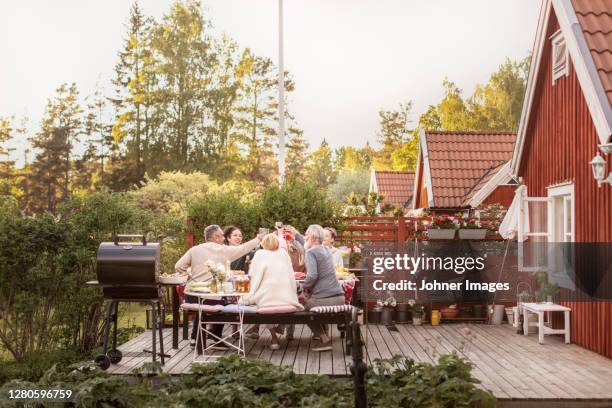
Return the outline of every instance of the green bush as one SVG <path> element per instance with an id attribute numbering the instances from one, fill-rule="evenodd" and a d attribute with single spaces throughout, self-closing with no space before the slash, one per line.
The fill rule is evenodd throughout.
<path id="1" fill-rule="evenodd" d="M 288 367 L 278 367 L 266 362 L 241 358 L 237 356 L 228 356 L 211 363 L 193 366 L 191 374 L 179 378 L 159 373 L 158 367 L 150 367 L 136 373 L 136 383 L 109 375 L 90 362 L 52 366 L 36 384 L 28 383 L 22 380 L 9 382 L 5 386 L 55 387 L 74 390 L 76 407 L 190 407 L 215 408 L 272 407 L 279 408 L 298 407 L 341 408 L 354 406 L 353 385 L 349 379 L 333 379 L 324 375 L 297 375 Z M 471 376 L 472 365 L 454 354 L 441 356 L 437 365 L 422 363 L 398 356 L 388 360 L 378 360 L 368 374 L 367 387 L 369 407 L 495 407 L 495 399 L 489 392 L 475 388 L 478 381 Z"/>
<path id="2" fill-rule="evenodd" d="M 264 190 L 261 199 L 260 222 L 261 226 L 273 226 L 275 221 L 281 221 L 294 227 L 303 232 L 311 224 L 334 227 L 339 230 L 343 228 L 340 204 L 326 197 L 326 193 L 311 183 L 302 183 L 293 181 L 288 183 L 281 188 L 277 186 L 271 186 Z"/>
<path id="3" fill-rule="evenodd" d="M 28 355 L 55 349 L 74 349 L 86 354 L 92 351 L 99 343 L 103 299 L 99 290 L 86 286 L 85 281 L 95 279 L 95 256 L 100 242 L 110 240 L 114 233 L 125 232 L 147 232 L 155 228 L 157 216 L 136 206 L 125 194 L 104 191 L 82 198 L 74 197 L 67 201 L 56 218 L 47 214 L 34 217 L 24 217 L 14 212 L 9 205 L 1 205 L 0 218 L 0 347 L 6 350 L 18 361 L 24 361 Z"/>
<path id="4" fill-rule="evenodd" d="M 373 368 L 368 371 L 367 390 L 370 406 L 387 408 L 402 407 L 475 407 L 482 408 L 495 407 L 496 403 L 494 396 L 490 393 L 477 387 L 478 381 L 471 373 L 473 365 L 460 357 L 455 353 L 440 356 L 437 365 L 426 363 L 418 363 L 409 358 L 397 356 L 387 360 L 376 360 Z"/>
<path id="5" fill-rule="evenodd" d="M 192 229 L 198 241 L 202 240 L 203 229 L 209 224 L 217 224 L 221 226 L 234 225 L 242 229 L 245 238 L 253 237 L 257 231 L 258 227 L 272 227 L 277 220 L 292 225 L 302 232 L 311 224 L 320 224 L 324 226 L 332 226 L 340 230 L 342 229 L 341 209 L 338 203 L 326 197 L 325 193 L 312 184 L 291 181 L 282 187 L 273 185 L 266 188 L 260 195 L 246 195 L 242 190 L 226 190 L 210 194 L 190 206 L 189 217 L 192 222 Z"/>
<path id="6" fill-rule="evenodd" d="M 12 380 L 18 379 L 23 381 L 36 382 L 47 372 L 55 366 L 55 369 L 63 369 L 71 365 L 88 357 L 70 350 L 54 350 L 50 351 L 45 351 L 26 357 L 21 363 L 14 360 L 0 360 L 0 385 Z"/>
<path id="7" fill-rule="evenodd" d="M 189 217 L 192 222 L 192 230 L 195 234 L 198 241 L 203 240 L 203 231 L 206 226 L 212 224 L 216 224 L 222 226 L 234 225 L 241 228 L 246 239 L 255 236 L 259 223 L 258 206 L 256 202 L 244 198 L 240 191 L 230 190 L 213 193 L 206 196 L 202 199 L 192 204 L 189 209 Z"/>

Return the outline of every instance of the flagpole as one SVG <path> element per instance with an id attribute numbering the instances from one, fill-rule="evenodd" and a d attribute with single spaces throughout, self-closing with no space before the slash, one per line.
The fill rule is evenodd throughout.
<path id="1" fill-rule="evenodd" d="M 282 186 L 285 180 L 285 130 L 284 115 L 285 111 L 284 106 L 284 63 L 283 40 L 283 0 L 278 0 L 279 8 L 279 62 L 278 85 L 278 123 L 279 127 L 278 131 L 279 141 L 279 156 L 278 160 L 279 168 L 279 184 Z"/>

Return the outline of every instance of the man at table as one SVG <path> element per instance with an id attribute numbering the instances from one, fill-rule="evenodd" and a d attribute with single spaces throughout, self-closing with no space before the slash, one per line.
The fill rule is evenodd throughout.
<path id="1" fill-rule="evenodd" d="M 229 246 L 224 244 L 224 234 L 221 228 L 217 225 L 210 225 L 205 228 L 204 233 L 205 242 L 189 249 L 177 262 L 175 266 L 176 272 L 187 273 L 187 269 L 191 266 L 191 280 L 199 282 L 206 282 L 212 280 L 212 275 L 208 270 L 206 263 L 208 260 L 225 265 L 228 261 L 231 262 L 252 251 L 258 247 L 264 234 L 257 235 L 257 237 L 243 244 L 235 246 Z M 193 326 L 190 344 L 195 347 L 195 343 L 199 321 L 197 315 L 193 322 Z M 222 338 L 223 324 L 214 324 L 211 331 L 216 336 Z M 217 304 L 224 304 L 222 297 L 218 299 L 206 299 L 204 303 L 212 305 Z M 217 342 L 212 348 L 222 350 L 227 350 L 228 346 L 222 342 Z M 197 297 L 186 295 L 185 302 L 190 303 L 198 303 Z"/>
<path id="2" fill-rule="evenodd" d="M 309 226 L 305 234 L 306 248 L 305 264 L 306 262 L 306 277 L 301 287 L 310 291 L 310 295 L 305 302 L 306 309 L 309 310 L 317 306 L 330 306 L 341 305 L 345 302 L 343 290 L 336 277 L 336 273 L 331 254 L 322 244 L 324 237 L 324 231 L 321 226 L 316 224 Z M 309 326 L 315 337 L 320 338 L 319 343 L 312 348 L 313 351 L 328 351 L 332 349 L 330 337 L 325 332 L 325 328 L 319 323 L 310 323 Z"/>

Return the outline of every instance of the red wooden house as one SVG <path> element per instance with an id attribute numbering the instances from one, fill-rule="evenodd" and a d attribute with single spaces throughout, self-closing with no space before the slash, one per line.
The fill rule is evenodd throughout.
<path id="1" fill-rule="evenodd" d="M 608 161 L 605 175 L 609 171 L 612 155 L 606 154 L 611 148 L 612 110 L 612 0 L 544 0 L 535 41 L 523 110 L 511 165 L 512 175 L 520 179 L 526 188 L 521 207 L 540 204 L 540 216 L 521 210 L 518 225 L 523 225 L 525 216 L 529 217 L 530 229 L 522 232 L 519 226 L 519 240 L 547 242 L 612 242 L 612 184 L 603 184 L 599 188 L 591 169 L 591 160 L 598 154 Z M 571 337 L 573 342 L 596 352 L 612 358 L 612 302 L 604 300 L 573 302 L 566 299 L 560 302 L 572 308 Z"/>
<path id="2" fill-rule="evenodd" d="M 498 203 L 506 207 L 511 203 L 516 186 L 511 177 L 509 164 L 515 144 L 516 134 L 508 132 L 455 132 L 421 131 L 413 198 L 413 209 L 425 208 L 433 212 L 446 213 L 469 210 L 480 205 Z"/>

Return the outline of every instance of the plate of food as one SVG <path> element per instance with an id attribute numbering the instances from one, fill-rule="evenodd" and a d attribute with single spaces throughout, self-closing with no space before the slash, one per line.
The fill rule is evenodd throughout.
<path id="1" fill-rule="evenodd" d="M 185 292 L 190 292 L 211 293 L 210 286 L 209 288 L 210 283 L 208 282 L 193 282 L 193 281 L 186 285 Z"/>
<path id="2" fill-rule="evenodd" d="M 354 279 L 356 278 L 354 274 L 350 272 L 349 272 L 347 268 L 343 268 L 342 270 L 338 270 L 339 268 L 337 269 L 336 274 L 336 278 L 339 280 L 345 280 Z"/>
<path id="3" fill-rule="evenodd" d="M 165 284 L 175 284 L 179 285 L 184 284 L 187 282 L 188 278 L 188 274 L 184 273 L 180 273 L 176 272 L 178 273 L 173 273 L 171 274 L 167 273 L 163 273 L 161 274 L 159 279 L 160 283 Z"/>

